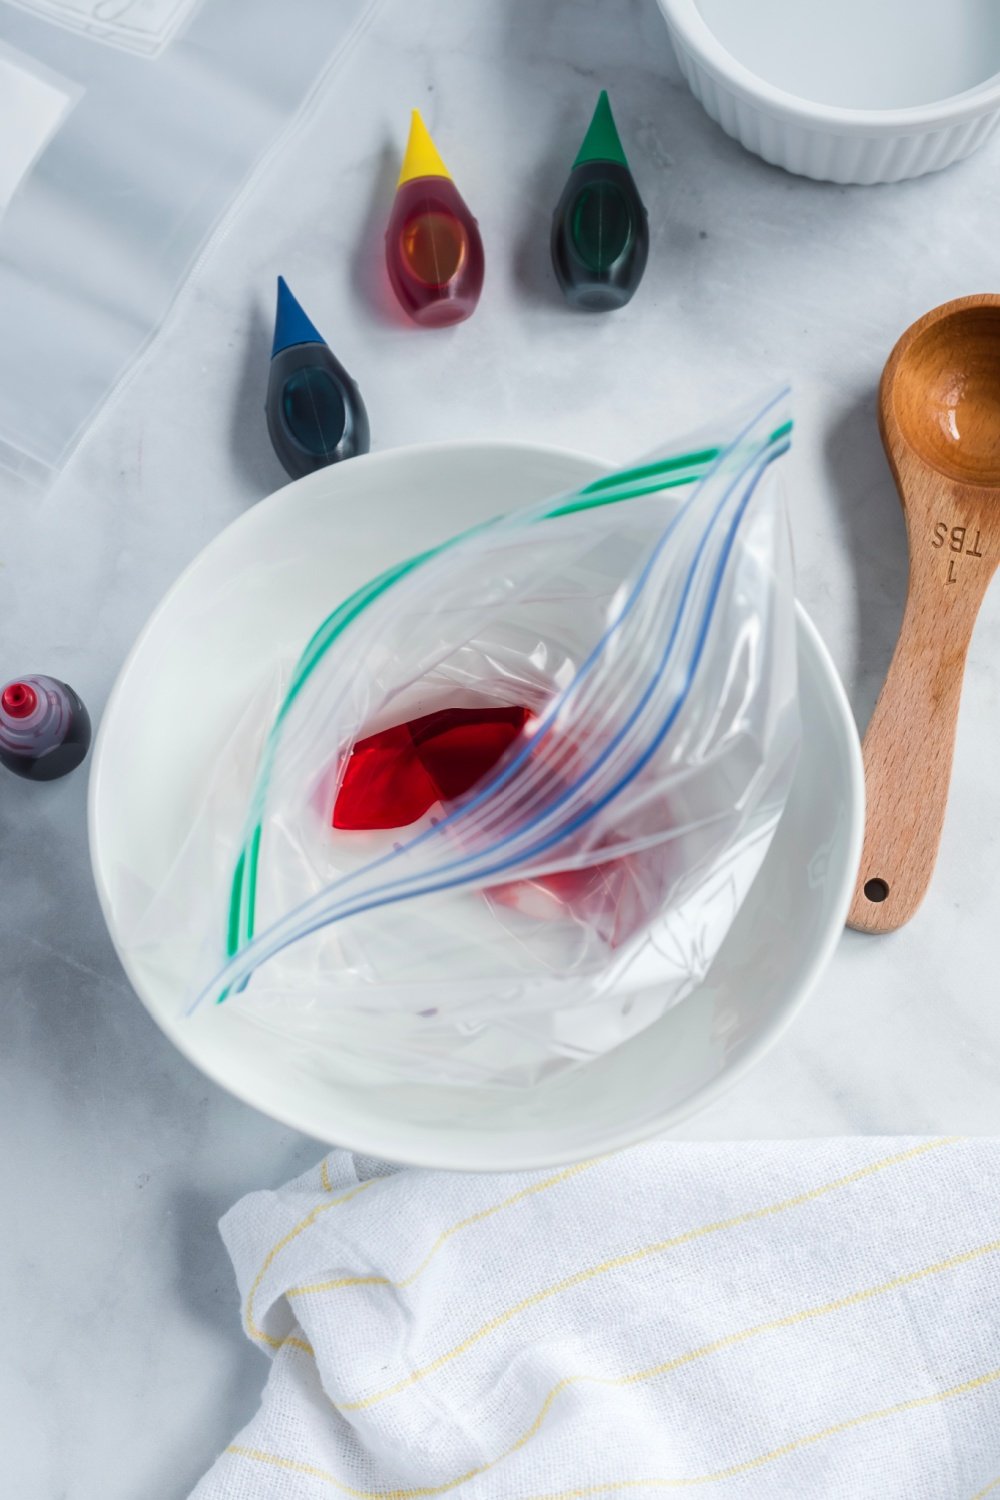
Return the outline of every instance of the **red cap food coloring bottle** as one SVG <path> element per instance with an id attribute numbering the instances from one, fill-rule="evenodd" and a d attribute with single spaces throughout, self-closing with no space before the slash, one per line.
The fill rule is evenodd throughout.
<path id="1" fill-rule="evenodd" d="M 41 781 L 56 779 L 74 770 L 85 758 L 91 742 L 91 723 L 86 707 L 72 688 L 57 679 L 37 674 L 11 680 L 0 691 L 0 763 L 10 771 L 27 779 Z"/>

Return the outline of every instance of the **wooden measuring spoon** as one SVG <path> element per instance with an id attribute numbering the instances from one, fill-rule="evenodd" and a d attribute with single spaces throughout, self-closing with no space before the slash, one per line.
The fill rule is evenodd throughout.
<path id="1" fill-rule="evenodd" d="M 895 346 L 883 372 L 879 395 L 880 431 L 902 502 L 907 528 L 910 564 L 908 593 L 899 640 L 863 744 L 867 800 L 866 830 L 858 883 L 848 920 L 850 926 L 873 933 L 894 930 L 912 918 L 930 884 L 943 827 L 965 660 L 979 608 L 1000 560 L 1000 295 L 979 295 L 948 302 L 912 324 Z"/>

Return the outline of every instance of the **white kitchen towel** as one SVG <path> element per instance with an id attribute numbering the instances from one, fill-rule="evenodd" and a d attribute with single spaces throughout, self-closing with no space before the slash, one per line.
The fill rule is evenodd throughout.
<path id="1" fill-rule="evenodd" d="M 556 1172 L 485 1177 L 411 1171 L 365 1180 L 365 1169 L 343 1152 L 279 1191 L 250 1194 L 221 1221 L 242 1294 L 244 1330 L 273 1361 L 261 1409 L 195 1490 L 196 1500 L 390 1500 L 450 1495 L 475 1500 L 583 1500 L 699 1489 L 727 1500 L 974 1500 L 1000 1492 L 1000 1151 L 995 1143 L 954 1140 L 850 1139 L 806 1143 L 655 1144 Z"/>

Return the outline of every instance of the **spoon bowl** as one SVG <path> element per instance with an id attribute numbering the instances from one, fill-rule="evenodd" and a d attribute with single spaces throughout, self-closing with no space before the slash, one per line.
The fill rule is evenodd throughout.
<path id="1" fill-rule="evenodd" d="M 859 930 L 885 932 L 899 927 L 913 916 L 930 885 L 944 822 L 964 668 L 977 614 L 1000 560 L 1000 294 L 960 298 L 928 313 L 903 334 L 887 362 L 879 389 L 880 430 L 900 495 L 907 525 L 910 571 L 907 599 L 899 641 L 863 744 L 868 812 L 860 873 L 848 922 Z"/>
<path id="2" fill-rule="evenodd" d="M 902 439 L 930 468 L 965 484 L 1000 488 L 1000 305 L 962 307 L 932 322 L 905 347 L 896 366 L 889 396 Z"/>

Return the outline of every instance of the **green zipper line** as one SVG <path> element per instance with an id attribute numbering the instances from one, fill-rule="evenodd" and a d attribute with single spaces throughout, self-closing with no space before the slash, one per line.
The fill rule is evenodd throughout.
<path id="1" fill-rule="evenodd" d="M 254 937 L 257 882 L 265 801 L 284 721 L 307 681 L 333 644 L 356 618 L 401 579 L 443 552 L 502 522 L 502 515 L 472 527 L 384 571 L 350 595 L 320 625 L 303 650 L 264 747 L 248 820 L 252 827 L 235 866 L 230 896 L 226 950 L 229 959 Z M 534 517 L 534 522 L 549 520 L 631 500 L 661 490 L 685 486 L 701 479 L 723 450 L 716 446 L 650 463 L 595 480 L 581 489 L 570 499 Z M 793 425 L 790 419 L 773 431 L 763 447 L 789 436 Z M 216 1001 L 221 1004 L 229 994 L 227 988 Z"/>

